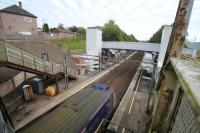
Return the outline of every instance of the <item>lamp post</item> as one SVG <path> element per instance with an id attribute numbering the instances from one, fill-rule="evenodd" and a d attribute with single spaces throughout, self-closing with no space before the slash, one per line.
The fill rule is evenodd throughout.
<path id="1" fill-rule="evenodd" d="M 68 88 L 68 76 L 67 65 L 67 61 L 66 56 L 68 55 L 64 54 L 64 79 L 65 85 L 65 89 Z"/>

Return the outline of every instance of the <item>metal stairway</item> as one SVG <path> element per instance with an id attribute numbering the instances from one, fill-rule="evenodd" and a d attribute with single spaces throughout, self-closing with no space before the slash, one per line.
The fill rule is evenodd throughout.
<path id="1" fill-rule="evenodd" d="M 65 69 L 64 71 L 64 65 L 62 64 L 57 64 L 51 61 L 47 61 L 30 53 L 3 40 L 0 40 L 0 66 L 3 66 L 28 72 L 40 75 L 44 75 L 52 77 L 63 76 L 64 76 Z M 75 68 L 72 68 L 68 66 L 67 69 L 67 73 L 69 78 L 73 79 L 77 79 L 77 73 Z"/>

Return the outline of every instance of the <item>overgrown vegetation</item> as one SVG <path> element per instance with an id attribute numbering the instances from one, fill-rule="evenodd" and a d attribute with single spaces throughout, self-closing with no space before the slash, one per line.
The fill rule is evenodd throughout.
<path id="1" fill-rule="evenodd" d="M 74 51 L 78 50 L 83 51 L 85 51 L 86 47 L 86 41 L 85 40 L 75 39 L 70 39 L 67 38 L 63 39 L 51 40 L 54 42 L 65 47 L 67 49 Z"/>

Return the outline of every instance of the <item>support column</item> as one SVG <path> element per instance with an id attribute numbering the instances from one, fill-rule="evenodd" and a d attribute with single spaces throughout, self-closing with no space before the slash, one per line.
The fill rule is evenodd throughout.
<path id="1" fill-rule="evenodd" d="M 99 56 L 99 52 L 101 52 L 102 44 L 102 32 L 99 27 L 88 27 L 86 31 L 86 54 L 89 55 L 95 56 Z"/>
<path id="2" fill-rule="evenodd" d="M 99 27 L 88 27 L 86 31 L 86 54 L 90 56 L 99 56 L 99 53 L 101 53 L 102 45 L 102 32 Z M 92 60 L 88 60 L 88 65 L 91 67 L 89 68 L 94 68 L 97 67 L 93 65 L 100 63 L 99 62 L 99 61 Z"/>
<path id="3" fill-rule="evenodd" d="M 165 26 L 167 27 L 164 27 L 162 34 L 161 42 L 159 51 L 158 60 L 157 66 L 158 70 L 158 72 L 161 68 L 163 64 L 163 63 L 166 53 L 169 41 L 172 29 L 172 27 Z"/>
<path id="4" fill-rule="evenodd" d="M 173 66 L 170 63 L 170 58 L 180 58 L 182 49 L 184 47 L 187 30 L 189 23 L 190 18 L 193 4 L 194 0 L 180 0 L 173 27 L 171 35 L 167 49 L 163 64 L 164 67 L 160 68 L 162 69 L 157 84 L 156 89 L 159 90 L 154 108 L 154 111 L 152 116 L 152 120 L 149 132 L 160 132 L 165 133 L 169 132 L 170 129 L 168 128 L 170 124 L 166 121 L 168 116 L 170 115 L 170 113 L 169 108 L 172 107 L 171 102 L 172 100 L 173 102 L 175 97 L 174 93 L 178 88 L 176 87 L 177 81 L 176 83 L 177 77 L 173 74 L 175 74 Z"/>

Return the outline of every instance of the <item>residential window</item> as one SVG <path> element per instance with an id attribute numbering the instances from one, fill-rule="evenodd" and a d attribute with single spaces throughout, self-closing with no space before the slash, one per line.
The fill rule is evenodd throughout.
<path id="1" fill-rule="evenodd" d="M 27 22 L 32 22 L 32 19 L 29 17 L 24 17 L 24 21 Z"/>

